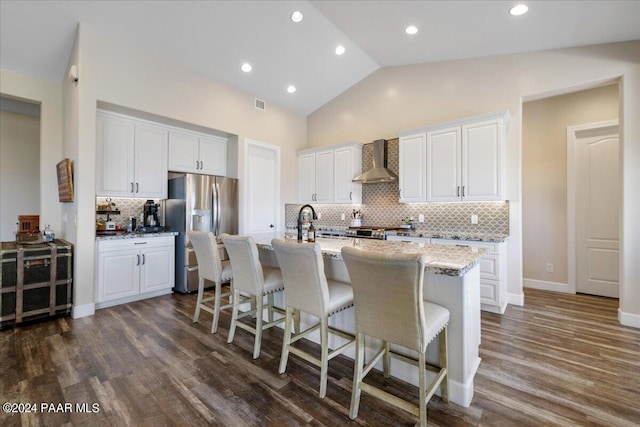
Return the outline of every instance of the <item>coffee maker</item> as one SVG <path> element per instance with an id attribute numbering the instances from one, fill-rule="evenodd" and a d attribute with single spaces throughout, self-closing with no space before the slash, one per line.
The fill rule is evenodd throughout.
<path id="1" fill-rule="evenodd" d="M 164 228 L 159 224 L 158 214 L 159 204 L 154 203 L 154 200 L 149 199 L 144 205 L 144 227 L 145 231 L 160 231 Z"/>

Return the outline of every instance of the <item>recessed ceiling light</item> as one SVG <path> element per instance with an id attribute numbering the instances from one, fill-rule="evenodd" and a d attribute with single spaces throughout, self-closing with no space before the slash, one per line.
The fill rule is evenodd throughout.
<path id="1" fill-rule="evenodd" d="M 303 13 L 297 10 L 291 13 L 290 19 L 295 23 L 298 23 L 302 21 L 303 19 Z"/>
<path id="2" fill-rule="evenodd" d="M 250 72 L 252 70 L 252 66 L 248 63 L 243 63 L 241 67 L 241 70 L 246 73 Z"/>
<path id="3" fill-rule="evenodd" d="M 296 92 L 296 87 L 292 85 L 289 85 L 287 88 L 287 92 L 291 94 Z"/>
<path id="4" fill-rule="evenodd" d="M 528 11 L 528 7 L 526 5 L 522 4 L 518 4 L 510 9 L 509 13 L 514 16 L 519 16 L 524 14 Z"/>
<path id="5" fill-rule="evenodd" d="M 411 25 L 405 28 L 405 32 L 410 35 L 414 35 L 417 34 L 418 30 L 416 26 Z"/>
<path id="6" fill-rule="evenodd" d="M 346 50 L 344 46 L 342 45 L 338 45 L 335 50 L 335 52 L 337 55 L 341 55 L 345 53 Z"/>

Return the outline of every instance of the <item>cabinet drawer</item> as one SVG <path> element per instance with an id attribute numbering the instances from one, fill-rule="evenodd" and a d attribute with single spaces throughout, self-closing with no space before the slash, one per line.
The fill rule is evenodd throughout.
<path id="1" fill-rule="evenodd" d="M 493 305 L 499 305 L 499 282 L 491 280 L 487 280 L 483 279 L 480 283 L 480 293 L 481 303 Z"/>
<path id="2" fill-rule="evenodd" d="M 490 253 L 486 253 L 482 258 L 480 262 L 480 277 L 483 279 L 500 280 L 499 255 L 494 254 Z"/>
<path id="3" fill-rule="evenodd" d="M 155 237 L 146 239 L 140 238 L 136 238 L 117 240 L 98 241 L 98 250 L 102 252 L 133 249 L 141 249 L 149 247 L 173 246 L 174 242 L 174 236 L 164 236 L 162 237 Z"/>

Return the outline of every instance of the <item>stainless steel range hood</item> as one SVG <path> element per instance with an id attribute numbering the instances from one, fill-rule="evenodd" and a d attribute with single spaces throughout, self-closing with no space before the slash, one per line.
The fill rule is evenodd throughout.
<path id="1" fill-rule="evenodd" d="M 360 175 L 352 180 L 353 182 L 372 183 L 394 182 L 398 182 L 398 176 L 393 172 L 387 168 L 387 141 L 383 139 L 373 141 L 373 168 Z"/>

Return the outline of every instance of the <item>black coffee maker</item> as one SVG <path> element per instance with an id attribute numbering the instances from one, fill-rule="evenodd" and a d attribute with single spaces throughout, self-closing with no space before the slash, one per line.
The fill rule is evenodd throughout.
<path id="1" fill-rule="evenodd" d="M 159 204 L 154 203 L 154 200 L 147 200 L 144 206 L 144 227 L 153 229 L 160 226 L 158 218 L 158 214 Z"/>

